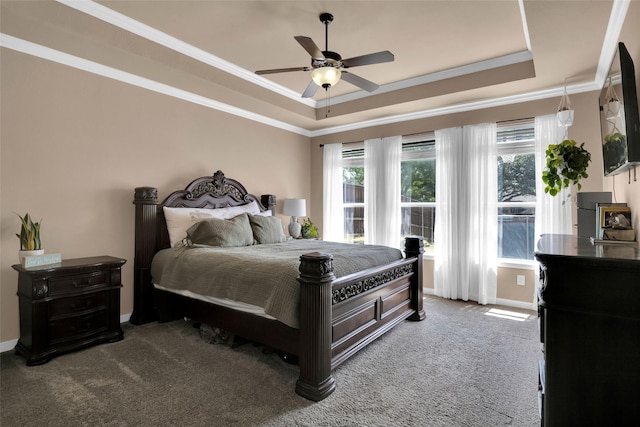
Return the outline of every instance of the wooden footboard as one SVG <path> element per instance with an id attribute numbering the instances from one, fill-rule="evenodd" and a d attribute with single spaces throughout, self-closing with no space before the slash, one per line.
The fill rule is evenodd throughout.
<path id="1" fill-rule="evenodd" d="M 300 318 L 300 376 L 296 385 L 296 392 L 304 397 L 316 401 L 322 400 L 335 390 L 335 381 L 331 373 L 334 368 L 404 319 L 422 320 L 426 317 L 423 308 L 422 272 L 423 241 L 421 237 L 407 237 L 405 243 L 406 259 L 378 268 L 374 268 L 335 280 L 331 254 L 315 253 L 302 255 L 299 281 L 301 285 Z"/>

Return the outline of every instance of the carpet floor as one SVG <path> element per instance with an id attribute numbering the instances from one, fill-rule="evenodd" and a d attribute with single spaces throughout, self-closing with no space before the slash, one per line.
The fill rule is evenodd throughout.
<path id="1" fill-rule="evenodd" d="M 540 349 L 536 312 L 450 300 L 429 296 L 425 300 L 426 319 L 421 322 L 404 322 L 334 370 L 337 390 L 325 400 L 314 404 L 293 392 L 298 374 L 297 366 L 284 363 L 276 354 L 251 343 L 234 348 L 220 342 L 212 344 L 209 336 L 186 321 L 136 326 L 124 324 L 125 339 L 120 342 L 100 345 L 58 357 L 41 366 L 27 367 L 22 357 L 6 352 L 0 356 L 0 423 L 3 427 L 22 426 L 431 426 L 539 426 L 537 395 L 537 365 Z M 496 312 L 498 308 L 517 314 Z"/>

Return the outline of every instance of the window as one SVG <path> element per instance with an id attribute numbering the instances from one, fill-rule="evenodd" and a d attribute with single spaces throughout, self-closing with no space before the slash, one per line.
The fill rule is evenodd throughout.
<path id="1" fill-rule="evenodd" d="M 343 160 L 343 192 L 344 214 L 344 241 L 348 243 L 364 243 L 364 146 L 360 145 L 351 145 L 343 150 L 342 156 Z"/>
<path id="2" fill-rule="evenodd" d="M 536 198 L 535 159 L 534 123 L 526 123 L 512 124 L 505 126 L 499 126 L 497 134 L 498 200 L 498 257 L 514 259 L 533 259 L 535 237 L 534 233 Z"/>
<path id="3" fill-rule="evenodd" d="M 424 238 L 425 249 L 428 253 L 433 250 L 435 217 L 436 171 L 435 146 L 435 137 L 432 133 L 403 138 L 401 172 L 401 216 L 402 220 L 401 231 L 402 237 L 409 235 L 418 235 Z"/>
<path id="4" fill-rule="evenodd" d="M 433 245 L 433 231 L 435 216 L 435 142 L 433 133 L 419 136 L 403 138 L 401 180 L 402 237 L 409 235 L 419 235 L 424 237 L 427 249 Z M 355 243 L 364 243 L 364 172 L 364 148 L 362 144 L 351 144 L 343 149 L 343 196 L 345 224 L 344 229 L 344 242 Z"/>
<path id="5" fill-rule="evenodd" d="M 498 126 L 497 138 L 498 202 L 498 258 L 533 260 L 536 198 L 534 122 L 530 121 L 512 122 Z M 401 236 L 419 235 L 424 237 L 426 253 L 434 250 L 434 229 L 436 213 L 436 167 L 435 134 L 428 133 L 419 135 L 403 137 L 401 173 L 401 213 L 402 217 Z M 364 144 L 348 144 L 343 150 L 343 178 L 344 230 L 345 242 L 364 243 Z"/>

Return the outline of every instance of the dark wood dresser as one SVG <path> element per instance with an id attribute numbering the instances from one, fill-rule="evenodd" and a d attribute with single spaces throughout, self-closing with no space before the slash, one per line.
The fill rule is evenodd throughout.
<path id="1" fill-rule="evenodd" d="M 19 272 L 18 289 L 20 320 L 20 338 L 15 348 L 15 352 L 26 357 L 28 365 L 36 365 L 48 362 L 52 357 L 99 343 L 120 341 L 123 337 L 123 332 L 120 326 L 120 313 L 121 267 L 127 260 L 107 256 L 63 260 L 60 264 L 47 265 L 26 269 L 19 265 L 11 266 Z"/>
<path id="2" fill-rule="evenodd" d="M 620 426 L 639 425 L 640 419 L 640 250 L 636 247 L 613 245 L 592 245 L 590 239 L 564 235 L 543 235 L 539 243 L 535 257 L 540 263 L 540 286 L 538 290 L 540 335 L 543 350 L 540 362 L 540 400 L 543 427 L 566 426 Z"/>

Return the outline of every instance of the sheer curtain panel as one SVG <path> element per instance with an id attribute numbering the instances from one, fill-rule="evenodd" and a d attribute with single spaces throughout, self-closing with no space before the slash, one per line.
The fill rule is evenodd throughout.
<path id="1" fill-rule="evenodd" d="M 365 176 L 365 244 L 377 244 L 399 248 L 401 244 L 401 222 L 400 193 L 402 142 L 402 136 L 395 136 L 378 139 L 366 140 L 364 152 L 365 164 L 364 172 Z"/>
<path id="2" fill-rule="evenodd" d="M 543 234 L 553 233 L 558 234 L 572 234 L 571 197 L 570 188 L 563 188 L 555 197 L 544 192 L 545 185 L 542 179 L 542 172 L 546 166 L 546 156 L 545 152 L 549 145 L 561 142 L 564 134 L 564 128 L 559 125 L 555 114 L 535 118 L 535 155 L 536 195 L 535 234 L 537 240 Z"/>
<path id="3" fill-rule="evenodd" d="M 459 228 L 465 223 L 458 205 L 458 189 L 463 188 L 464 175 L 460 173 L 463 148 L 462 127 L 435 131 L 436 162 L 436 216 L 434 230 L 434 240 L 437 247 L 434 257 L 434 291 L 436 295 L 450 299 L 466 299 L 462 293 L 461 278 L 462 259 L 458 255 L 465 251 L 465 233 Z"/>
<path id="4" fill-rule="evenodd" d="M 334 144 L 325 144 L 323 150 L 323 231 L 322 229 L 323 240 L 329 241 L 340 242 L 344 242 L 344 220 L 343 197 L 343 180 L 342 157 L 342 144 L 338 143 Z"/>
<path id="5" fill-rule="evenodd" d="M 497 279 L 497 185 L 496 124 L 492 123 L 436 131 L 436 205 L 434 283 L 436 295 L 452 299 L 473 300 L 483 304 L 492 304 L 496 302 Z"/>

